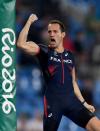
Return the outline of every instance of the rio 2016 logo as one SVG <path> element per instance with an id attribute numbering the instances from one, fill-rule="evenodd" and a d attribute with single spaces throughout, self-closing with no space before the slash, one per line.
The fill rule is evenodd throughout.
<path id="1" fill-rule="evenodd" d="M 14 90 L 14 89 L 16 73 L 15 68 L 12 66 L 13 62 L 14 48 L 16 39 L 15 34 L 13 30 L 9 28 L 3 28 L 2 31 L 5 34 L 2 37 L 2 42 L 3 46 L 2 47 L 2 51 L 3 55 L 1 61 L 3 66 L 2 71 L 2 77 L 3 79 L 2 83 L 2 87 L 4 94 L 3 92 L 2 96 L 4 100 L 4 102 L 2 104 L 2 109 L 5 114 L 9 114 L 13 108 L 14 111 L 16 111 L 15 105 L 14 105 L 12 101 L 14 97 L 15 94 L 11 92 Z"/>

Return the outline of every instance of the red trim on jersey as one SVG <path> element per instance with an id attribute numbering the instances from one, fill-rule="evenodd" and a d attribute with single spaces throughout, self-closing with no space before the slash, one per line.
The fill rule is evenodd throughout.
<path id="1" fill-rule="evenodd" d="M 47 109 L 47 101 L 45 95 L 44 98 L 44 113 L 46 117 L 48 116 Z"/>
<path id="2" fill-rule="evenodd" d="M 58 66 L 54 66 L 52 65 L 48 67 L 49 72 L 51 75 L 52 76 L 53 76 L 57 67 Z"/>
<path id="3" fill-rule="evenodd" d="M 61 58 L 62 70 L 62 81 L 61 81 L 63 85 L 64 83 L 64 64 L 62 55 L 61 54 Z"/>

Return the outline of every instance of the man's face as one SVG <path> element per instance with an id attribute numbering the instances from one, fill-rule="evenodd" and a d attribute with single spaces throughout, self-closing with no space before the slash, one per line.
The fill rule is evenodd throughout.
<path id="1" fill-rule="evenodd" d="M 49 24 L 48 26 L 48 30 L 49 42 L 49 46 L 52 48 L 56 48 L 62 44 L 63 46 L 63 39 L 65 35 L 65 33 L 61 31 L 60 25 L 56 23 L 52 23 L 54 24 Z"/>

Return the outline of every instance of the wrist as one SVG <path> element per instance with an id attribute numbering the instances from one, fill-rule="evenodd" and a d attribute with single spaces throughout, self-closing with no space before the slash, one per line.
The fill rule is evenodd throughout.
<path id="1" fill-rule="evenodd" d="M 83 105 L 87 102 L 85 100 L 81 102 Z"/>

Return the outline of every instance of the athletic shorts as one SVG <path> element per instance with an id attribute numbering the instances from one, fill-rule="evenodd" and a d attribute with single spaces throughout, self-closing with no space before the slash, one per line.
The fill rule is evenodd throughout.
<path id="1" fill-rule="evenodd" d="M 75 97 L 77 96 L 72 96 L 69 98 L 65 96 L 61 97 L 60 95 L 60 97 L 56 95 L 56 96 L 51 95 L 48 97 L 49 96 L 44 96 L 44 130 L 42 131 L 57 131 L 58 128 L 62 117 L 63 115 L 65 116 L 71 120 L 79 126 L 85 128 L 89 120 L 93 117 L 94 117 L 94 114 L 89 111 L 89 110 L 85 108 L 83 104 Z"/>

